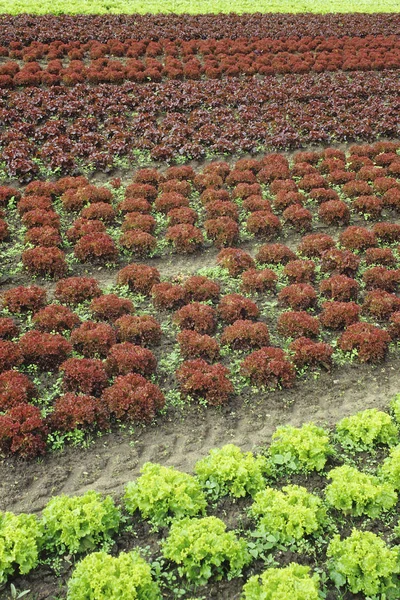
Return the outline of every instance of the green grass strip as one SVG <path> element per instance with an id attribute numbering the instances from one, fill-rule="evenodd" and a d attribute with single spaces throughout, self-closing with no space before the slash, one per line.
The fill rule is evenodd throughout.
<path id="1" fill-rule="evenodd" d="M 239 0 L 235 2 L 231 0 L 89 0 L 0 0 L 0 13 L 17 14 L 21 13 L 44 14 L 87 14 L 122 13 L 126 14 L 141 13 L 188 13 L 193 14 L 216 13 L 253 13 L 258 12 L 267 13 L 271 12 L 294 13 L 355 13 L 391 13 L 400 12 L 399 0 L 302 0 L 298 2 L 291 0 L 272 0 L 268 3 L 264 0 Z"/>

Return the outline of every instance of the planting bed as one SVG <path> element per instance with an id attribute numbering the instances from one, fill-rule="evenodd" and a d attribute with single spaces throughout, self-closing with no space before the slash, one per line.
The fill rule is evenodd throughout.
<path id="1" fill-rule="evenodd" d="M 274 589 L 274 577 L 287 578 L 287 589 L 277 587 L 271 600 L 291 596 L 291 576 L 303 578 L 304 598 L 400 598 L 400 585 L 392 567 L 398 541 L 396 513 L 398 467 L 379 467 L 398 441 L 399 404 L 392 404 L 392 421 L 386 413 L 368 413 L 357 443 L 344 436 L 342 418 L 368 408 L 385 409 L 398 390 L 400 326 L 400 247 L 399 16 L 371 15 L 150 16 L 64 17 L 1 16 L 0 49 L 0 369 L 0 510 L 38 514 L 22 524 L 0 514 L 0 543 L 7 526 L 32 540 L 31 555 L 24 567 L 18 557 L 7 563 L 10 547 L 0 551 L 0 597 L 9 598 L 28 588 L 32 598 L 85 598 L 84 572 L 112 572 L 113 562 L 95 554 L 72 575 L 75 564 L 87 552 L 102 548 L 114 555 L 139 546 L 151 569 L 134 554 L 140 584 L 120 579 L 120 598 L 143 585 L 138 598 L 261 598 L 261 588 L 251 576 L 295 561 L 311 567 L 320 580 L 297 567 L 286 575 L 266 574 L 266 589 Z M 199 473 L 196 464 L 212 449 L 230 443 L 266 456 L 257 486 L 232 499 L 230 486 L 204 478 L 198 508 L 175 516 L 209 515 L 223 520 L 230 531 L 225 541 L 224 525 L 212 520 L 204 522 L 221 543 L 237 549 L 238 555 L 217 557 L 215 571 L 202 564 L 179 570 L 173 544 L 161 541 L 181 525 L 160 519 L 158 533 L 150 530 L 151 511 L 138 516 L 133 500 L 120 500 L 128 481 L 134 481 L 147 461 Z M 317 538 L 313 529 L 283 537 L 270 523 L 253 536 L 256 516 L 247 513 L 256 492 L 270 484 L 277 489 L 296 483 L 324 498 Z M 91 490 L 112 494 L 123 510 L 110 508 L 99 529 L 79 546 L 58 541 L 47 505 L 52 495 L 80 495 Z M 377 584 L 355 581 L 334 562 L 342 547 L 328 544 L 336 533 L 348 538 L 353 527 L 378 534 L 388 547 L 377 548 L 391 573 L 377 575 Z M 303 443 L 320 448 L 311 425 L 304 442 L 287 440 L 274 463 L 272 433 L 282 423 L 299 427 L 312 420 L 330 429 L 326 438 L 336 450 L 310 469 L 293 458 Z M 359 478 L 359 486 L 389 486 L 374 495 L 369 507 L 341 509 L 329 470 L 341 467 L 338 477 Z M 367 482 L 353 467 L 382 479 Z M 186 522 L 187 534 L 198 521 Z"/>

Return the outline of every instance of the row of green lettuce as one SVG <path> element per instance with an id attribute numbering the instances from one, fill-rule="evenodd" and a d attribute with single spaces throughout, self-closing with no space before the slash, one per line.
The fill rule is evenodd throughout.
<path id="1" fill-rule="evenodd" d="M 309 13 L 350 13 L 399 12 L 398 2 L 391 0 L 370 1 L 364 0 L 328 0 L 323 2 L 316 0 L 304 0 L 297 2 L 290 0 L 271 0 L 267 2 L 260 0 L 239 0 L 233 4 L 228 0 L 149 0 L 145 2 L 140 0 L 0 0 L 0 13 L 15 14 L 23 13 L 38 14 L 104 14 L 108 13 L 121 14 L 173 13 L 180 14 L 186 13 L 190 14 L 247 13 Z"/>
<path id="2" fill-rule="evenodd" d="M 289 425 L 277 427 L 269 447 L 257 454 L 245 452 L 233 444 L 214 449 L 196 463 L 193 475 L 154 463 L 146 463 L 135 481 L 127 483 L 120 504 L 92 490 L 74 498 L 64 495 L 52 497 L 40 515 L 0 513 L 0 584 L 6 585 L 13 576 L 28 573 L 44 562 L 67 556 L 78 560 L 67 587 L 67 600 L 162 599 L 166 583 L 165 571 L 174 570 L 182 581 L 195 590 L 211 581 L 241 577 L 245 579 L 241 597 L 246 600 L 315 600 L 326 597 L 326 582 L 335 588 L 387 600 L 400 598 L 400 527 L 398 510 L 398 494 L 400 487 L 400 393 L 390 403 L 390 413 L 370 408 L 339 421 L 333 432 L 309 422 L 298 428 Z M 155 532 L 161 531 L 160 555 L 151 561 L 137 548 L 130 552 L 111 553 L 117 534 L 131 532 L 141 519 L 147 521 Z M 218 501 L 228 496 L 234 499 L 249 498 L 249 504 L 244 510 L 251 527 L 228 531 L 223 519 L 207 514 L 218 506 Z M 324 556 L 323 567 L 313 569 L 294 562 L 282 569 L 274 561 L 274 551 L 288 550 Z M 323 488 L 316 491 L 290 482 L 281 487 L 282 479 L 298 475 L 323 477 Z M 388 529 L 384 538 L 372 532 L 378 518 Z M 266 569 L 255 575 L 250 566 L 255 559 L 264 560 Z M 343 536 L 343 527 L 348 517 L 353 528 Z M 357 457 L 368 457 L 359 467 Z"/>

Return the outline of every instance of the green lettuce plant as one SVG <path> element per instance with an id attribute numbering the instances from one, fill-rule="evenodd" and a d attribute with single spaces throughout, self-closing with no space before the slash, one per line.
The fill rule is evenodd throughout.
<path id="1" fill-rule="evenodd" d="M 242 600 L 317 600 L 320 598 L 319 591 L 319 577 L 316 573 L 310 576 L 310 567 L 292 563 L 284 568 L 269 568 L 260 575 L 256 575 L 250 578 L 243 588 Z"/>
<path id="2" fill-rule="evenodd" d="M 208 456 L 198 461 L 195 466 L 195 471 L 201 484 L 207 492 L 214 500 L 228 494 L 237 498 L 246 496 L 248 494 L 252 496 L 261 489 L 265 488 L 265 482 L 264 475 L 268 470 L 268 466 L 267 459 L 259 454 L 256 458 L 251 452 L 242 452 L 240 448 L 233 444 L 228 444 L 220 448 L 211 449 Z"/>
<path id="3" fill-rule="evenodd" d="M 137 509 L 145 519 L 149 519 L 155 527 L 167 525 L 173 520 L 195 515 L 204 512 L 207 502 L 200 484 L 195 477 L 177 470 L 171 467 L 164 467 L 158 464 L 149 462 L 144 464 L 141 470 L 141 475 L 135 482 L 131 482 L 126 485 L 123 500 L 127 511 L 132 515 Z"/>
<path id="4" fill-rule="evenodd" d="M 137 552 L 126 553 L 122 552 L 118 557 L 114 557 L 104 552 L 96 552 L 88 555 L 78 563 L 68 583 L 67 600 L 161 600 L 161 594 L 157 584 L 153 581 L 150 566 Z"/>
<path id="5" fill-rule="evenodd" d="M 226 532 L 226 526 L 224 522 L 216 517 L 211 516 L 198 519 L 185 518 L 172 524 L 169 535 L 162 544 L 162 550 L 165 558 L 174 562 L 178 565 L 178 571 L 180 575 L 185 577 L 192 583 L 203 586 L 212 576 L 219 580 L 226 576 L 228 580 L 241 575 L 242 569 L 251 559 L 247 549 L 245 540 L 237 537 L 233 531 Z"/>
<path id="6" fill-rule="evenodd" d="M 336 428 L 337 438 L 340 444 L 345 448 L 358 451 L 369 450 L 379 444 L 391 446 L 399 442 L 399 433 L 397 425 L 393 422 L 389 414 L 374 408 L 358 412 L 357 414 L 344 418 L 336 424 Z"/>
<path id="7" fill-rule="evenodd" d="M 267 488 L 256 495 L 255 500 L 249 511 L 250 515 L 257 520 L 257 531 L 266 536 L 271 535 L 279 542 L 285 543 L 294 539 L 299 540 L 305 535 L 313 534 L 319 530 L 326 520 L 326 511 L 320 498 L 308 492 L 306 488 L 296 485 L 283 486 L 282 491 L 271 488 Z"/>
<path id="8" fill-rule="evenodd" d="M 329 572 L 332 579 L 338 588 L 346 584 L 353 594 L 362 593 L 369 597 L 379 594 L 386 594 L 383 598 L 398 598 L 398 581 L 396 575 L 400 572 L 399 553 L 397 549 L 390 549 L 381 538 L 371 532 L 354 529 L 350 536 L 342 540 L 339 535 L 335 535 L 329 544 L 327 551 Z"/>
<path id="9" fill-rule="evenodd" d="M 397 423 L 400 424 L 400 393 L 394 396 L 390 403 L 390 408 L 394 415 L 394 417 Z"/>
<path id="10" fill-rule="evenodd" d="M 346 514 L 356 516 L 367 515 L 372 518 L 376 517 L 382 512 L 390 509 L 397 503 L 397 495 L 393 487 L 390 483 L 381 482 L 377 477 L 363 473 L 357 469 L 348 465 L 344 465 L 330 471 L 327 478 L 333 481 L 326 487 L 325 492 L 326 501 L 332 506 Z"/>
<path id="11" fill-rule="evenodd" d="M 82 496 L 69 497 L 64 495 L 57 496 L 51 499 L 43 510 L 41 524 L 44 537 L 45 548 L 60 553 L 79 553 L 94 549 L 101 543 L 110 539 L 113 533 L 118 530 L 120 521 L 120 512 L 115 506 L 113 499 L 109 496 L 103 499 L 101 495 L 94 491 L 88 491 Z"/>
<path id="12" fill-rule="evenodd" d="M 7 581 L 8 576 L 18 572 L 21 574 L 27 574 L 38 565 L 38 557 L 40 548 L 41 536 L 38 520 L 35 515 L 27 514 L 22 514 L 16 515 L 10 512 L 0 512 L 0 584 Z"/>
<path id="13" fill-rule="evenodd" d="M 305 424 L 299 428 L 288 425 L 278 427 L 272 437 L 272 442 L 269 449 L 269 453 L 271 460 L 275 465 L 284 467 L 284 469 L 290 472 L 309 472 L 314 470 L 321 471 L 324 467 L 328 457 L 334 453 L 333 447 L 330 444 L 328 432 L 322 428 L 311 422 Z"/>
<path id="14" fill-rule="evenodd" d="M 383 480 L 389 482 L 393 486 L 395 490 L 400 491 L 400 444 L 391 449 L 388 457 L 384 461 L 380 469 L 379 473 Z"/>

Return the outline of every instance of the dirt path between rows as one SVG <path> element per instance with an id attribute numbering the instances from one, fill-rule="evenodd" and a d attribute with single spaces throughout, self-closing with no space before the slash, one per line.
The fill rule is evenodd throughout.
<path id="1" fill-rule="evenodd" d="M 400 390 L 400 358 L 391 358 L 379 366 L 349 365 L 321 375 L 318 379 L 297 383 L 294 389 L 268 393 L 255 403 L 250 398 L 237 398 L 227 406 L 220 409 L 193 406 L 175 416 L 166 416 L 155 424 L 130 433 L 125 431 L 105 435 L 96 439 L 88 449 L 70 447 L 61 452 L 49 454 L 42 459 L 31 463 L 7 459 L 0 463 L 0 510 L 37 512 L 41 510 L 52 495 L 67 494 L 81 494 L 90 488 L 117 496 L 122 493 L 125 484 L 137 476 L 142 465 L 149 460 L 191 472 L 196 461 L 214 447 L 229 443 L 235 443 L 245 450 L 253 450 L 268 443 L 275 428 L 281 424 L 299 425 L 310 420 L 332 426 L 342 417 L 363 409 L 373 407 L 386 408 L 390 399 Z"/>

